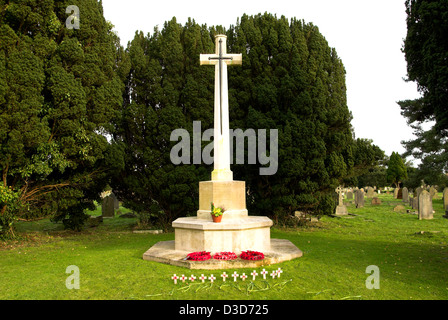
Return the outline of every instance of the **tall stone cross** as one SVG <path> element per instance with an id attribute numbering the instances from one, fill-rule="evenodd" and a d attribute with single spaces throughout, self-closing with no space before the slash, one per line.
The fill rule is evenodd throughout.
<path id="1" fill-rule="evenodd" d="M 215 54 L 200 54 L 200 65 L 215 65 L 215 81 L 214 104 L 214 170 L 212 173 L 212 181 L 233 181 L 233 174 L 230 168 L 230 146 L 229 123 L 228 83 L 227 78 L 227 65 L 242 65 L 242 54 L 228 54 L 226 48 L 227 37 L 224 35 L 216 35 L 215 40 Z"/>

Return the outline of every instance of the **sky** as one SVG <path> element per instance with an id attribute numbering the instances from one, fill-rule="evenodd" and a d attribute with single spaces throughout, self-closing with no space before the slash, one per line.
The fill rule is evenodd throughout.
<path id="1" fill-rule="evenodd" d="M 402 154 L 405 150 L 400 141 L 414 139 L 413 132 L 400 112 L 397 101 L 420 97 L 415 83 L 403 81 L 406 77 L 406 60 L 401 50 L 407 30 L 406 23 L 405 0 L 378 0 L 374 1 L 360 0 L 255 0 L 191 1 L 165 0 L 160 1 L 146 0 L 103 0 L 104 16 L 114 25 L 123 46 L 133 39 L 136 30 L 152 34 L 155 26 L 162 30 L 164 22 L 176 17 L 178 23 L 184 25 L 191 16 L 198 24 L 221 25 L 227 28 L 236 24 L 238 18 L 244 14 L 253 15 L 266 12 L 289 18 L 295 18 L 315 24 L 328 42 L 330 47 L 335 48 L 346 69 L 347 101 L 348 107 L 353 116 L 352 125 L 355 131 L 356 138 L 369 138 L 389 156 L 394 151 Z"/>

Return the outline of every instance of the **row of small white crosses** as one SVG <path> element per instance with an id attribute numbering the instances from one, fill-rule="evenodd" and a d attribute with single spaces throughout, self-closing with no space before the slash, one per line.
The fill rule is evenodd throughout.
<path id="1" fill-rule="evenodd" d="M 171 279 L 174 281 L 174 284 L 177 284 L 178 279 L 184 283 L 187 279 L 193 282 L 197 279 L 196 278 L 193 274 L 188 278 L 183 275 L 182 274 L 179 278 L 175 273 Z M 249 277 L 244 273 L 240 275 L 235 271 L 234 273 L 230 275 L 234 280 L 235 283 L 239 277 L 240 278 L 244 281 Z M 280 278 L 280 274 L 284 272 L 279 267 L 278 269 L 271 272 L 270 276 L 271 276 L 273 280 L 276 277 Z M 263 277 L 263 279 L 266 279 L 266 276 L 269 272 L 264 269 L 260 272 Z M 251 275 L 253 280 L 255 280 L 256 276 L 258 276 L 258 274 L 255 269 L 253 272 L 249 274 Z M 225 283 L 226 279 L 229 275 L 224 272 L 220 275 Z M 212 273 L 208 279 L 212 284 L 216 278 Z M 207 277 L 202 274 L 199 278 L 202 282 L 203 284 L 207 278 Z"/>

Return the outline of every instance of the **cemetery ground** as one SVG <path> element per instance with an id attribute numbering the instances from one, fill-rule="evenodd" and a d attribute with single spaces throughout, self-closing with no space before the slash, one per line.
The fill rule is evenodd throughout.
<path id="1" fill-rule="evenodd" d="M 260 274 L 253 282 L 250 276 L 244 283 L 240 278 L 236 283 L 229 277 L 225 283 L 220 276 L 224 270 L 230 275 L 235 271 L 249 275 L 253 269 L 221 270 L 193 270 L 142 260 L 142 254 L 158 241 L 174 240 L 174 233 L 150 234 L 132 233 L 136 223 L 136 218 L 119 218 L 106 219 L 99 226 L 86 229 L 80 233 L 64 231 L 60 224 L 54 224 L 47 220 L 32 222 L 18 222 L 17 227 L 19 239 L 0 242 L 0 300 L 48 300 L 89 299 L 96 300 L 171 299 L 194 300 L 405 300 L 448 299 L 448 220 L 443 217 L 441 192 L 433 203 L 435 212 L 433 220 L 418 221 L 418 215 L 394 212 L 394 206 L 402 203 L 391 195 L 380 195 L 382 205 L 372 206 L 368 197 L 364 208 L 355 208 L 354 204 L 345 199 L 350 215 L 341 217 L 323 217 L 317 222 L 295 227 L 275 225 L 271 231 L 271 238 L 289 239 L 305 254 L 299 259 L 264 267 L 269 272 L 280 267 L 284 271 L 280 278 L 263 280 Z M 70 290 L 66 286 L 66 268 L 72 265 L 79 267 L 81 288 Z M 197 281 L 174 284 L 171 278 L 173 274 L 189 276 L 214 275 L 217 279 L 214 283 Z M 366 268 L 373 265 L 379 268 L 380 289 L 368 289 L 365 282 L 371 273 L 366 273 Z M 97 209 L 92 215 L 101 214 Z M 259 274 L 263 267 L 256 269 Z"/>

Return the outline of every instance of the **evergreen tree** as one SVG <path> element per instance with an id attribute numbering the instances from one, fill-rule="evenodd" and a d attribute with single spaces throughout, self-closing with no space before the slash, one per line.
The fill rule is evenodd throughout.
<path id="1" fill-rule="evenodd" d="M 127 49 L 132 66 L 126 82 L 123 111 L 114 136 L 114 147 L 121 156 L 117 164 L 117 171 L 112 184 L 120 198 L 125 200 L 126 205 L 142 212 L 150 212 L 168 222 L 180 216 L 194 215 L 198 207 L 198 182 L 210 179 L 211 166 L 196 164 L 174 166 L 169 159 L 170 151 L 176 142 L 169 142 L 171 132 L 178 128 L 186 128 L 192 135 L 192 121 L 202 120 L 202 131 L 213 126 L 214 69 L 199 66 L 199 53 L 214 53 L 214 34 L 225 32 L 228 39 L 228 52 L 243 54 L 243 67 L 229 67 L 230 127 L 234 129 L 279 129 L 279 166 L 277 174 L 270 176 L 259 176 L 259 165 L 232 165 L 235 180 L 245 180 L 249 191 L 247 202 L 250 213 L 260 215 L 268 215 L 280 218 L 301 209 L 320 214 L 331 214 L 334 206 L 332 193 L 341 180 L 351 173 L 355 162 L 353 151 L 354 142 L 350 125 L 351 117 L 346 100 L 345 69 L 335 50 L 331 48 L 316 26 L 296 19 L 289 20 L 266 14 L 254 16 L 243 15 L 236 25 L 229 28 L 200 26 L 190 19 L 183 27 L 174 18 L 165 24 L 161 31 L 156 29 L 152 35 L 137 34 Z"/>
<path id="2" fill-rule="evenodd" d="M 118 50 L 119 42 L 117 37 L 112 31 L 112 25 L 104 20 L 101 3 L 94 0 L 62 1 L 45 0 L 39 1 L 0 1 L 0 170 L 2 174 L 1 193 L 9 196 L 0 198 L 0 223 L 6 231 L 12 232 L 12 221 L 17 215 L 30 216 L 54 214 L 53 219 L 63 221 L 67 227 L 78 228 L 85 219 L 84 209 L 93 207 L 93 200 L 98 199 L 105 177 L 104 168 L 108 142 L 103 134 L 112 131 L 110 120 L 115 117 L 122 102 L 122 79 L 118 75 L 127 74 Z M 68 15 L 65 9 L 70 5 L 76 5 L 80 12 L 80 29 L 70 29 L 65 26 Z"/>
<path id="3" fill-rule="evenodd" d="M 386 173 L 386 177 L 387 181 L 393 183 L 397 189 L 398 188 L 400 187 L 400 183 L 405 179 L 407 179 L 407 170 L 405 165 L 402 159 L 398 153 L 394 152 L 393 152 L 389 160 L 388 167 Z"/>
<path id="4" fill-rule="evenodd" d="M 444 0 L 435 0 L 431 1 L 421 0 L 406 0 L 407 22 L 407 34 L 403 49 L 407 63 L 408 81 L 413 81 L 417 83 L 419 92 L 423 95 L 420 99 L 400 101 L 399 104 L 402 110 L 402 114 L 408 119 L 408 123 L 414 128 L 417 138 L 403 143 L 407 150 L 406 155 L 411 155 L 415 158 L 421 159 L 425 166 L 429 165 L 440 174 L 448 169 L 448 92 L 447 88 L 448 78 L 447 62 L 448 58 L 448 18 L 448 2 Z M 422 123 L 434 121 L 434 125 L 428 130 L 422 128 Z"/>

